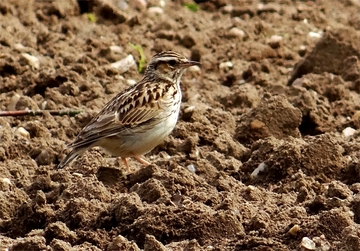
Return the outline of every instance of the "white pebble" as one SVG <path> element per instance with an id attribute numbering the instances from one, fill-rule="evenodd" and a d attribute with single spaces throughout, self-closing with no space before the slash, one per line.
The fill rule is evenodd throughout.
<path id="1" fill-rule="evenodd" d="M 257 9 L 259 10 L 263 10 L 265 6 L 263 3 L 259 3 L 258 5 L 257 3 Z"/>
<path id="2" fill-rule="evenodd" d="M 258 176 L 259 172 L 265 171 L 263 170 L 268 166 L 263 162 L 261 163 L 260 163 L 258 167 L 252 172 L 250 176 L 252 177 L 250 178 L 254 178 Z"/>
<path id="3" fill-rule="evenodd" d="M 163 8 L 159 7 L 150 7 L 148 10 L 149 13 L 158 14 L 163 14 L 164 12 Z"/>
<path id="4" fill-rule="evenodd" d="M 118 54 L 123 52 L 123 48 L 121 46 L 113 45 L 111 47 L 110 45 L 110 50 L 114 52 L 114 53 L 118 53 Z"/>
<path id="5" fill-rule="evenodd" d="M 159 3 L 159 4 L 163 9 L 166 5 L 166 1 L 164 0 L 160 0 Z"/>
<path id="6" fill-rule="evenodd" d="M 126 0 L 118 0 L 117 5 L 118 8 L 122 10 L 124 10 L 128 9 L 129 6 Z"/>
<path id="7" fill-rule="evenodd" d="M 316 245 L 312 240 L 307 237 L 303 237 L 301 243 L 301 247 L 307 250 L 316 250 Z"/>
<path id="8" fill-rule="evenodd" d="M 242 30 L 236 27 L 234 27 L 229 30 L 229 35 L 231 35 L 233 37 L 237 37 L 241 38 L 245 37 L 245 32 Z"/>
<path id="9" fill-rule="evenodd" d="M 321 33 L 313 32 L 309 32 L 308 36 L 309 34 L 309 37 L 314 38 L 321 38 L 322 36 L 322 34 Z"/>
<path id="10" fill-rule="evenodd" d="M 279 35 L 272 35 L 268 41 L 268 43 L 278 43 L 282 41 L 283 39 L 283 37 Z"/>
<path id="11" fill-rule="evenodd" d="M 136 66 L 136 62 L 133 56 L 130 54 L 125 58 L 114 63 L 110 64 L 111 67 L 116 69 L 119 70 L 120 74 L 123 73 L 127 72 L 131 67 Z"/>
<path id="12" fill-rule="evenodd" d="M 75 172 L 74 171 L 73 176 L 81 178 L 84 176 L 80 173 Z"/>
<path id="13" fill-rule="evenodd" d="M 226 69 L 224 68 L 231 69 L 233 67 L 233 63 L 229 61 L 225 62 L 220 63 L 219 68 L 220 69 Z"/>
<path id="14" fill-rule="evenodd" d="M 196 171 L 196 169 L 194 165 L 192 164 L 191 164 L 187 166 L 187 168 L 190 172 L 195 173 Z"/>
<path id="15" fill-rule="evenodd" d="M 304 51 L 308 48 L 307 47 L 306 45 L 301 45 L 299 48 L 299 50 Z"/>
<path id="16" fill-rule="evenodd" d="M 355 129 L 350 127 L 346 127 L 342 132 L 345 137 L 348 137 L 354 135 L 356 131 Z"/>
<path id="17" fill-rule="evenodd" d="M 28 61 L 29 65 L 36 69 L 39 69 L 40 67 L 40 60 L 38 58 L 27 53 L 22 53 L 21 55 Z"/>
<path id="18" fill-rule="evenodd" d="M 22 127 L 19 127 L 15 129 L 14 135 L 17 136 L 23 137 L 29 139 L 30 139 L 30 134 L 26 129 Z"/>
<path id="19" fill-rule="evenodd" d="M 195 110 L 195 106 L 190 106 L 184 109 L 184 113 L 190 113 L 194 111 Z"/>
<path id="20" fill-rule="evenodd" d="M 4 178 L 3 177 L 2 182 L 7 184 L 10 185 L 11 185 L 11 182 L 9 178 Z"/>
<path id="21" fill-rule="evenodd" d="M 19 43 L 15 43 L 17 44 L 14 44 L 14 49 L 18 51 L 22 51 L 26 49 L 27 48 L 23 45 Z"/>
<path id="22" fill-rule="evenodd" d="M 223 12 L 226 13 L 231 13 L 233 10 L 234 9 L 233 5 L 230 4 L 223 7 Z"/>

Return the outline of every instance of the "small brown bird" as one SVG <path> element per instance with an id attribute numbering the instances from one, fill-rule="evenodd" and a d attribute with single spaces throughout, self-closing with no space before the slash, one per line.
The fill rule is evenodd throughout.
<path id="1" fill-rule="evenodd" d="M 63 168 L 74 159 L 85 152 L 86 150 L 96 146 L 100 147 L 113 156 L 121 157 L 124 162 L 128 172 L 131 172 L 126 159 L 131 156 L 146 166 L 151 164 L 141 156 L 150 151 L 164 140 L 172 131 L 177 123 L 182 97 L 180 86 L 180 80 L 183 73 L 188 67 L 201 64 L 198 62 L 189 60 L 185 57 L 178 53 L 170 51 L 165 51 L 154 55 L 147 67 L 142 80 L 132 86 L 121 92 L 108 102 L 102 110 L 83 128 L 73 142 L 67 146 L 72 148 L 71 152 L 61 161 L 57 168 Z"/>

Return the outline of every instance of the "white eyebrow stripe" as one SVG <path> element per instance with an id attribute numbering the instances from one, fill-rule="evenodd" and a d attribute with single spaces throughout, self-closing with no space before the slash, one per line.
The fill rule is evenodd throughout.
<path id="1" fill-rule="evenodd" d="M 156 62 L 157 61 L 165 61 L 176 60 L 177 58 L 169 56 L 170 57 L 161 57 L 157 58 Z"/>

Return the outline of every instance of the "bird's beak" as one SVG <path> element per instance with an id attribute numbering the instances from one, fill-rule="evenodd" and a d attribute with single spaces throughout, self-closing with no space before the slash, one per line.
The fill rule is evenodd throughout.
<path id="1" fill-rule="evenodd" d="M 189 59 L 189 61 L 182 63 L 181 66 L 185 68 L 190 67 L 196 65 L 201 65 L 201 63 L 196 61 L 190 61 Z"/>

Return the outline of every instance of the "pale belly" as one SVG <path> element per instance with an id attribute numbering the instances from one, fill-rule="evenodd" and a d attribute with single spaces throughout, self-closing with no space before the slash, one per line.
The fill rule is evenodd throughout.
<path id="1" fill-rule="evenodd" d="M 178 118 L 178 112 L 174 112 L 165 120 L 159 123 L 152 128 L 148 128 L 142 132 L 132 133 L 128 133 L 127 135 L 119 136 L 115 136 L 108 138 L 104 138 L 97 142 L 96 146 L 100 146 L 102 148 L 108 153 L 114 156 L 123 157 L 122 158 L 142 155 L 150 151 L 158 145 L 171 133 L 175 126 L 177 122 Z"/>

